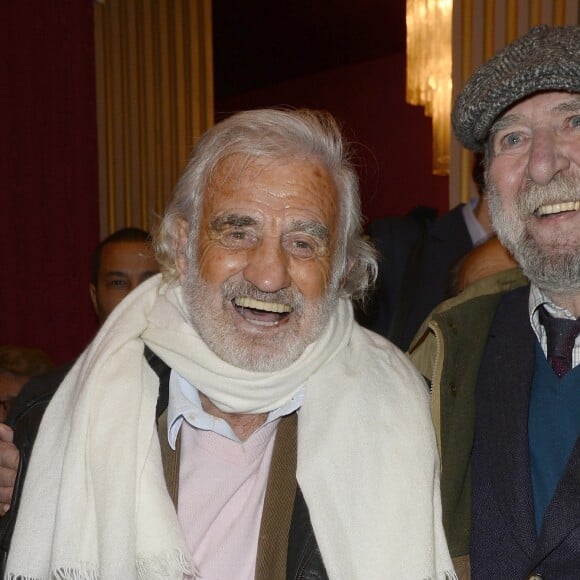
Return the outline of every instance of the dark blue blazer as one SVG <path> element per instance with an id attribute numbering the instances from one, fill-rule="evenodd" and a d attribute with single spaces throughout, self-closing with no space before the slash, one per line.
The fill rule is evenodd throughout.
<path id="1" fill-rule="evenodd" d="M 491 328 L 478 379 L 476 395 L 476 430 L 472 461 L 472 535 L 471 558 L 473 580 L 495 578 L 507 580 L 525 578 L 534 573 L 539 574 L 546 580 L 578 580 L 580 576 L 580 446 L 577 441 L 564 474 L 546 511 L 541 532 L 536 534 L 528 444 L 528 416 L 531 384 L 534 370 L 536 338 L 529 321 L 528 308 L 529 287 L 523 287 L 506 294 L 501 301 Z"/>
<path id="2" fill-rule="evenodd" d="M 449 296 L 449 271 L 473 246 L 462 212 L 462 204 L 441 217 L 431 221 L 422 221 L 410 216 L 385 218 L 374 221 L 367 230 L 380 254 L 379 273 L 376 289 L 368 308 L 357 316 L 360 323 L 386 337 L 405 351 L 421 324 L 434 307 Z"/>

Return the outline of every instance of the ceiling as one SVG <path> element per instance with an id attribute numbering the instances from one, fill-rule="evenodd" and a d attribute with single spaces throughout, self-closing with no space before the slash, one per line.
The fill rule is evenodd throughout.
<path id="1" fill-rule="evenodd" d="M 324 70 L 378 58 L 405 49 L 405 1 L 400 0 L 213 0 L 214 71 L 216 100 L 271 85 L 281 81 L 304 76 Z"/>

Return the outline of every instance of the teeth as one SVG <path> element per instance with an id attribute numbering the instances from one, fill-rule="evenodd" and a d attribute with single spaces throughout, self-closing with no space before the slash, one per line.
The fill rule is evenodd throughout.
<path id="1" fill-rule="evenodd" d="M 580 210 L 580 201 L 571 202 L 567 202 L 555 204 L 541 206 L 537 209 L 537 213 L 542 216 L 563 212 L 570 211 L 576 211 Z"/>
<path id="2" fill-rule="evenodd" d="M 290 312 L 292 310 L 290 306 L 286 304 L 259 301 L 248 297 L 236 297 L 235 300 L 235 304 L 240 307 L 256 309 L 269 312 L 280 313 Z"/>

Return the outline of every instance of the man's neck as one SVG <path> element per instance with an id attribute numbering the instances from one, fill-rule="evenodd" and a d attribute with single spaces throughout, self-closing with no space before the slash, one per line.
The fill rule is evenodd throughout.
<path id="1" fill-rule="evenodd" d="M 225 420 L 239 439 L 243 442 L 251 436 L 260 426 L 264 424 L 267 418 L 267 413 L 261 414 L 240 414 L 226 413 L 222 411 L 207 398 L 201 391 L 199 394 L 202 406 L 205 412 L 215 417 Z"/>

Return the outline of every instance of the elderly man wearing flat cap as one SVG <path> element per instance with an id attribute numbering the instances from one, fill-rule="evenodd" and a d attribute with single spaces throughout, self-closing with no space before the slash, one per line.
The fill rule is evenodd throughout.
<path id="1" fill-rule="evenodd" d="M 493 224 L 502 243 L 511 251 L 527 278 L 511 271 L 497 276 L 494 291 L 488 280 L 440 306 L 420 330 L 410 350 L 413 361 L 432 382 L 432 403 L 442 457 L 442 496 L 447 537 L 460 577 L 479 579 L 578 579 L 580 575 L 580 402 L 580 266 L 580 28 L 538 26 L 508 46 L 474 73 L 455 103 L 452 119 L 455 133 L 465 147 L 485 153 L 485 178 Z"/>

